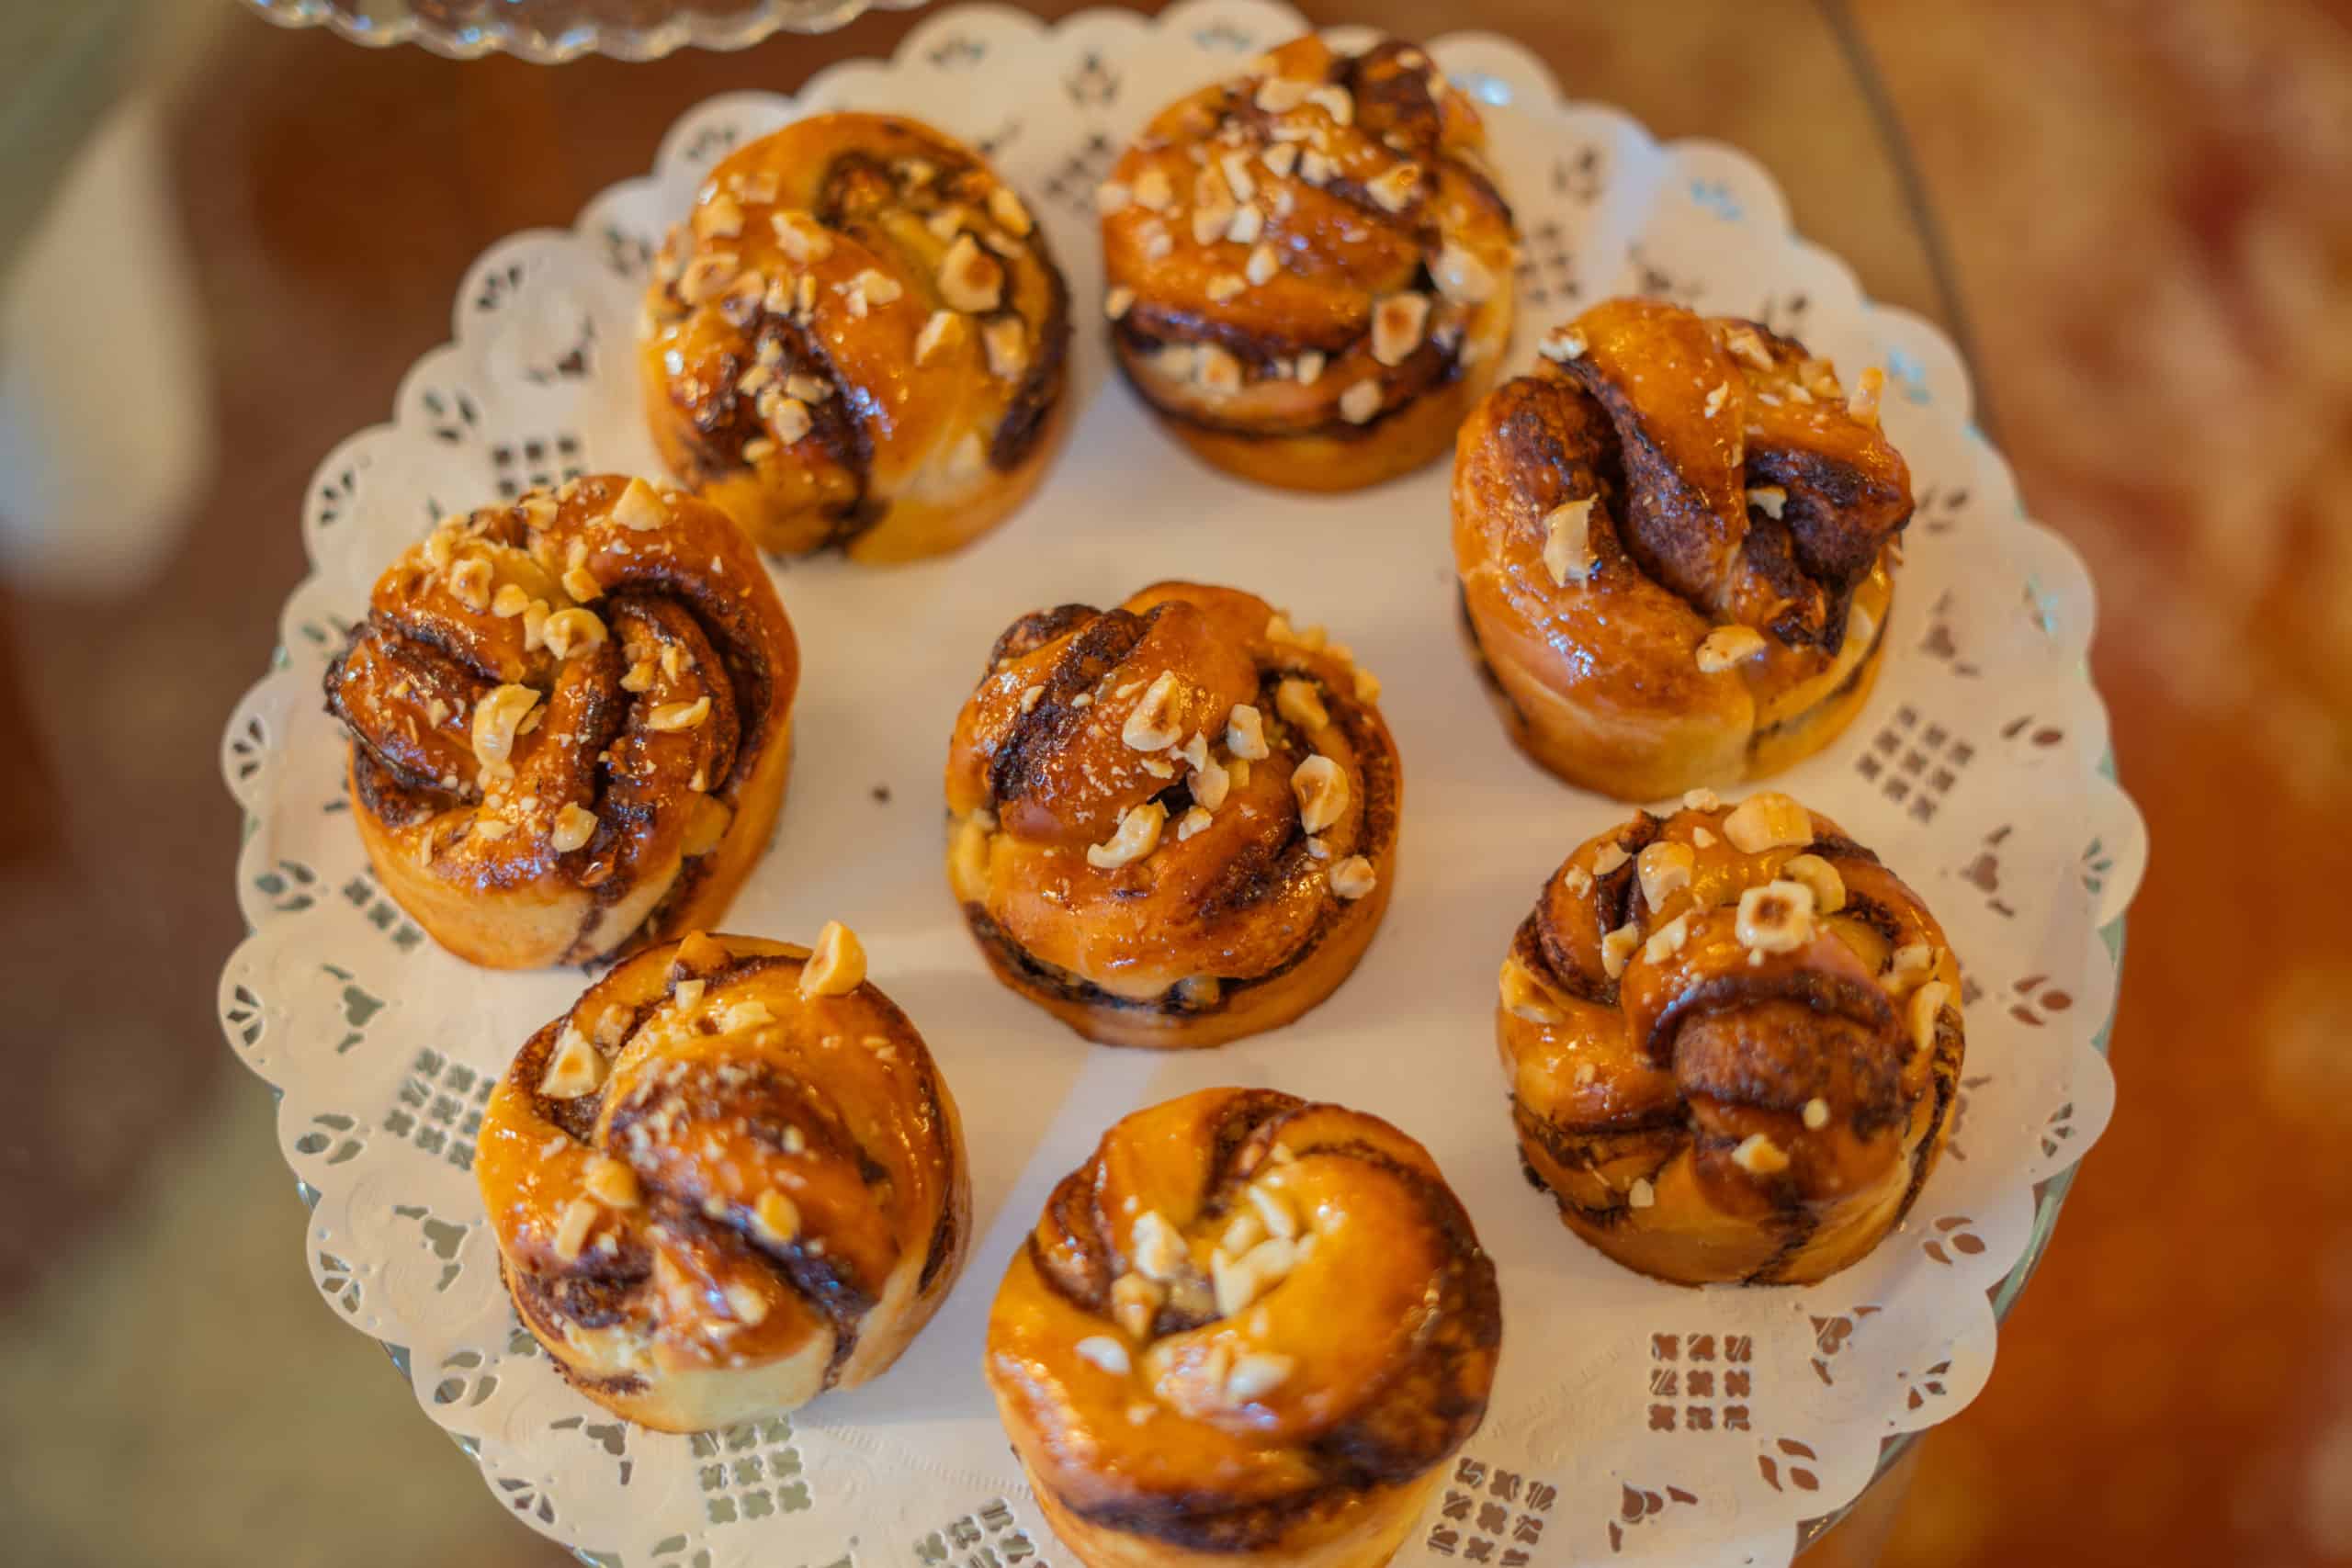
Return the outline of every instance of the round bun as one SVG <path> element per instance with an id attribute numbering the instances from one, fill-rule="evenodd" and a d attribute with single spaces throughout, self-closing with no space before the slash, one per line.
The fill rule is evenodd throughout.
<path id="1" fill-rule="evenodd" d="M 1424 1148 L 1385 1121 L 1266 1089 L 1213 1089 L 1140 1111 L 1110 1128 L 1089 1162 L 1062 1180 L 1000 1288 L 988 1324 L 986 1370 L 1004 1425 L 1047 1522 L 1087 1568 L 1378 1568 L 1411 1530 L 1448 1459 L 1481 1425 L 1502 1335 L 1497 1278 L 1465 1213 Z"/>
<path id="2" fill-rule="evenodd" d="M 1765 775 L 1791 765 L 1835 738 L 1864 703 L 1879 669 L 1891 593 L 1894 543 L 1913 511 L 1908 470 L 1877 423 L 1880 371 L 1871 368 L 1849 400 L 1826 363 L 1755 322 L 1702 316 L 1653 299 L 1621 299 L 1603 303 L 1546 337 L 1538 371 L 1496 389 L 1460 429 L 1453 485 L 1453 541 L 1466 623 L 1515 740 L 1538 761 L 1571 783 L 1634 802 Z"/>
<path id="3" fill-rule="evenodd" d="M 693 1432 L 787 1411 L 829 1388 L 856 1386 L 887 1370 L 945 1298 L 959 1269 L 970 1226 L 968 1180 L 957 1110 L 916 1028 L 864 975 L 864 955 L 850 932 L 829 924 L 815 949 L 700 932 L 625 960 L 526 1044 L 489 1100 L 475 1170 L 515 1310 L 566 1378 L 595 1402 L 656 1430 Z"/>
<path id="4" fill-rule="evenodd" d="M 441 945 L 476 964 L 507 969 L 582 962 L 718 920 L 768 842 L 786 784 L 798 657 L 793 631 L 760 559 L 724 514 L 686 494 L 619 476 L 595 476 L 446 521 L 400 558 L 373 588 L 369 615 L 326 672 L 326 704 L 349 729 L 352 813 L 381 886 Z"/>
<path id="5" fill-rule="evenodd" d="M 1039 482 L 1065 423 L 1068 292 L 1040 228 L 975 151 L 907 117 L 838 112 L 804 118 L 731 153 L 711 172 L 686 222 L 672 229 L 657 257 L 640 330 L 640 370 L 649 424 L 664 462 L 697 492 L 729 513 L 764 549 L 792 555 L 837 547 L 862 562 L 898 561 L 955 549 L 1004 520 Z"/>
<path id="6" fill-rule="evenodd" d="M 1170 430 L 1212 465 L 1267 485 L 1310 491 L 1350 491 L 1412 471 L 1443 454 L 1466 412 L 1492 383 L 1510 342 L 1516 233 L 1484 163 L 1485 131 L 1474 109 L 1419 49 L 1391 39 L 1348 56 L 1309 35 L 1265 55 L 1248 74 L 1200 90 L 1161 111 L 1099 190 L 1114 352 L 1131 384 Z"/>
<path id="7" fill-rule="evenodd" d="M 998 639 L 980 685 L 957 719 L 946 772 L 949 880 L 979 947 L 1000 980 L 1096 1042 L 1160 1047 L 1210 1046 L 1291 1021 L 1331 993 L 1357 964 L 1385 912 L 1395 865 L 1401 781 L 1396 747 L 1375 706 L 1379 683 L 1318 627 L 1297 629 L 1257 596 L 1225 588 L 1166 581 L 1108 611 L 1071 604 L 1023 616 Z"/>
<path id="8" fill-rule="evenodd" d="M 1687 1283 L 1815 1283 L 1860 1260 L 1900 1222 L 1935 1166 L 1948 1132 L 1964 1048 L 1956 964 L 1939 925 L 1908 887 L 1832 823 L 1781 794 L 1759 794 L 1729 809 L 1701 792 L 1670 816 L 1642 815 L 1582 844 L 1554 874 L 1502 965 L 1497 1031 L 1521 1148 L 1531 1179 L 1553 1193 L 1567 1227 L 1629 1269 Z"/>

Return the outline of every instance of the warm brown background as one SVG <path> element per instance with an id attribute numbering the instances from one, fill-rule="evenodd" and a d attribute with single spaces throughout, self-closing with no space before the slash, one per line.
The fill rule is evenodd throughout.
<path id="1" fill-rule="evenodd" d="M 1885 1559 L 1896 1564 L 2239 1563 L 2263 1568 L 2352 1561 L 2352 1013 L 2346 779 L 2352 684 L 2352 39 L 2343 6 L 2199 0 L 2062 5 L 1860 0 L 1859 19 L 1949 235 L 1985 393 L 2030 505 L 2085 552 L 2103 593 L 2096 671 L 2114 711 L 2115 752 L 2154 837 L 2114 1037 L 2122 1109 L 2084 1172 L 2046 1267 L 2005 1333 L 1991 1389 L 1930 1440 Z M 190 246 L 217 400 L 218 475 L 158 584 L 71 601 L 0 581 L 0 947 L 11 1106 L 1 1134 L 0 1504 L 14 1559 L 47 1562 L 551 1562 L 556 1554 L 507 1520 L 368 1346 L 317 1305 L 293 1241 L 300 1213 L 271 1138 L 266 1094 L 232 1064 L 210 1014 L 216 966 L 242 931 L 228 889 L 236 823 L 211 761 L 222 715 L 267 657 L 277 604 L 301 570 L 294 522 L 311 466 L 334 440 L 385 413 L 398 374 L 445 333 L 451 286 L 482 245 L 520 226 L 563 223 L 594 189 L 640 169 L 676 111 L 724 86 L 790 86 L 825 58 L 886 51 L 913 18 L 870 17 L 824 43 L 783 39 L 743 56 L 539 69 L 376 53 L 226 14 L 187 49 L 166 94 L 176 209 Z M 1822 15 L 1808 4 L 1515 0 L 1434 6 L 1310 4 L 1320 19 L 1494 28 L 1532 45 L 1578 94 L 1623 102 L 1662 135 L 1714 134 L 1757 152 L 1790 190 L 1799 227 L 1848 256 L 1875 295 L 1945 313 L 1899 185 Z M 121 418 L 141 417 L 139 364 L 120 365 Z"/>

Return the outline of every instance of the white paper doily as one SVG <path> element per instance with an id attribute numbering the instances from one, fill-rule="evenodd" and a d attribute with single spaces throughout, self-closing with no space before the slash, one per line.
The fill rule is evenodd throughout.
<path id="1" fill-rule="evenodd" d="M 2112 1008 L 2116 964 L 2098 933 L 2120 917 L 2143 869 L 2145 836 L 2129 800 L 2100 773 L 2107 719 L 2084 673 L 2093 600 L 2075 555 L 2022 515 L 2008 468 L 1972 426 L 1968 381 L 1949 344 L 1922 320 L 1868 304 L 1841 264 L 1790 234 L 1782 197 L 1752 161 L 1717 144 L 1661 145 L 1617 111 L 1569 101 L 1523 51 L 1487 35 L 1436 39 L 1432 55 L 1482 100 L 1524 235 L 1523 313 L 1535 327 L 1628 289 L 1765 319 L 1856 371 L 1886 368 L 1885 421 L 1919 488 L 1880 689 L 1848 734 L 1778 784 L 1835 817 L 1928 897 L 1965 964 L 1969 1054 L 1953 1144 L 1905 1226 L 1858 1267 L 1816 1288 L 1690 1291 L 1639 1280 L 1574 1240 L 1520 1173 L 1491 1035 L 1495 963 L 1560 855 L 1623 809 L 1561 786 L 1510 749 L 1458 640 L 1443 466 L 1366 494 L 1320 499 L 1268 492 L 1207 471 L 1154 429 L 1106 367 L 1091 192 L 1114 151 L 1155 107 L 1301 28 L 1275 5 L 1207 0 L 1158 18 L 1092 11 L 1053 28 L 996 6 L 944 11 L 889 61 L 834 67 L 797 96 L 729 95 L 684 116 L 646 176 L 605 192 L 570 231 L 526 232 L 491 248 L 459 288 L 451 344 L 424 355 L 400 388 L 394 421 L 349 439 L 319 469 L 302 521 L 313 570 L 283 612 L 284 662 L 241 703 L 225 739 L 224 771 L 254 823 L 237 874 L 252 936 L 227 963 L 220 1007 L 235 1051 L 278 1090 L 285 1157 L 318 1197 L 304 1247 L 332 1310 L 405 1355 L 422 1408 L 476 1453 L 492 1493 L 537 1529 L 613 1563 L 1035 1567 L 1066 1561 L 1021 1483 L 979 1374 L 981 1323 L 1002 1269 L 1057 1179 L 1125 1110 L 1218 1081 L 1277 1087 L 1382 1113 L 1431 1147 L 1500 1266 L 1507 1328 L 1494 1405 L 1398 1561 L 1516 1568 L 1616 1561 L 1784 1564 L 1801 1521 L 1835 1512 L 1869 1480 L 1884 1438 L 1947 1418 L 1984 1384 L 1996 1331 L 1986 1296 L 2027 1246 L 2036 1183 L 2069 1167 L 2105 1126 L 2114 1090 L 2093 1038 Z M 778 573 L 806 657 L 795 775 L 778 838 L 727 924 L 804 941 L 831 917 L 860 931 L 880 982 L 922 1027 L 965 1111 L 972 1146 L 977 1246 L 952 1301 L 888 1377 L 780 1420 L 693 1438 L 635 1430 L 569 1391 L 514 1321 L 469 1168 L 482 1101 L 514 1048 L 579 992 L 579 974 L 485 974 L 441 953 L 379 891 L 346 817 L 340 737 L 321 705 L 319 676 L 383 564 L 440 515 L 571 472 L 655 468 L 639 414 L 630 340 L 650 247 L 718 156 L 804 111 L 841 106 L 915 111 L 984 148 L 1046 224 L 1079 300 L 1075 437 L 1038 497 L 1008 525 L 957 557 L 890 571 L 812 560 Z M 1066 601 L 1108 603 L 1162 575 L 1234 581 L 1333 627 L 1382 678 L 1408 780 L 1397 897 L 1363 969 L 1300 1025 L 1211 1052 L 1157 1055 L 1091 1048 L 989 979 L 943 882 L 940 777 L 950 726 L 998 631 L 1019 612 Z"/>

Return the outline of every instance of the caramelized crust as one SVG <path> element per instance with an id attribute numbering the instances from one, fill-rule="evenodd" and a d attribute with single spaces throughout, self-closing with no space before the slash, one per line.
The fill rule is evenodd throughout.
<path id="1" fill-rule="evenodd" d="M 1706 317 L 1649 299 L 1605 301 L 1549 336 L 1539 371 L 1497 389 L 1461 427 L 1453 488 L 1453 541 L 1467 626 L 1519 744 L 1567 781 L 1634 801 L 1773 773 L 1827 743 L 1860 707 L 1880 665 L 1895 541 L 1912 511 L 1908 470 L 1877 424 L 1875 367 L 1849 400 L 1825 361 L 1751 321 Z"/>
<path id="2" fill-rule="evenodd" d="M 854 1386 L 886 1370 L 944 1299 L 958 1271 L 969 1230 L 969 1190 L 957 1111 L 917 1031 L 881 992 L 791 944 L 698 933 L 626 960 L 526 1043 L 491 1099 L 475 1169 L 515 1308 L 568 1379 L 605 1406 L 657 1430 L 694 1431 L 791 1409 L 827 1388 Z"/>
<path id="3" fill-rule="evenodd" d="M 1372 1568 L 1396 1551 L 1443 1462 L 1478 1427 L 1487 1403 L 1502 1327 L 1495 1272 L 1462 1208 L 1422 1146 L 1378 1118 L 1271 1091 L 1220 1088 L 1133 1113 L 1110 1129 L 1089 1162 L 1059 1183 L 1027 1246 L 1010 1267 L 989 1317 L 986 1370 L 1008 1432 L 1055 1532 L 1091 1567 L 1227 1562 Z"/>
<path id="4" fill-rule="evenodd" d="M 950 881 L 978 942 L 1001 980 L 1102 1043 L 1173 1046 L 1212 1045 L 1289 1021 L 1324 998 L 1355 965 L 1385 910 L 1395 858 L 1401 782 L 1394 744 L 1375 707 L 1379 683 L 1317 627 L 1296 630 L 1261 598 L 1233 590 L 1171 581 L 1147 589 L 1108 612 L 1076 604 L 1023 616 L 997 641 L 986 676 L 958 718 L 946 768 Z"/>
<path id="5" fill-rule="evenodd" d="M 1487 172 L 1479 118 L 1419 50 L 1392 39 L 1347 56 L 1310 35 L 1274 50 L 1244 75 L 1201 90 L 1163 109 L 1114 166 L 1100 197 L 1114 349 L 1129 381 L 1169 427 L 1208 461 L 1261 482 L 1311 491 L 1353 490 L 1414 469 L 1442 453 L 1466 410 L 1491 384 L 1510 339 L 1516 254 L 1510 214 Z"/>
<path id="6" fill-rule="evenodd" d="M 1516 935 L 1501 969 L 1498 1037 L 1523 1158 L 1532 1179 L 1555 1195 L 1566 1225 L 1628 1268 L 1681 1282 L 1815 1282 L 1858 1261 L 1902 1219 L 1941 1151 L 1963 1054 L 1958 966 L 1940 928 L 1909 888 L 1829 821 L 1773 793 L 1726 809 L 1700 791 L 1669 816 L 1643 815 L 1581 845 L 1555 874 Z"/>
<path id="7" fill-rule="evenodd" d="M 657 257 L 639 338 L 648 422 L 665 462 L 695 490 L 732 514 L 763 548 L 788 555 L 837 547 L 861 561 L 894 561 L 956 548 L 1007 517 L 1039 479 L 1062 426 L 1069 323 L 1066 284 L 1027 209 L 971 149 L 907 117 L 841 113 L 809 117 L 734 152 L 713 170 L 685 222 L 673 227 Z"/>
<path id="8" fill-rule="evenodd" d="M 378 580 L 365 620 L 325 675 L 326 702 L 352 736 L 349 774 L 355 820 L 383 886 L 441 944 L 475 964 L 508 969 L 587 960 L 718 918 L 766 844 L 785 787 L 798 660 L 794 634 L 759 558 L 723 514 L 689 496 L 618 476 L 595 476 L 446 521 Z"/>

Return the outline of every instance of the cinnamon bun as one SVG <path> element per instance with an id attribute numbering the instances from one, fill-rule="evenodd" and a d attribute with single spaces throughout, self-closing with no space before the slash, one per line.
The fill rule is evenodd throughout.
<path id="1" fill-rule="evenodd" d="M 665 1431 L 701 1430 L 792 1409 L 829 1388 L 855 1386 L 885 1371 L 944 1301 L 959 1270 L 969 1230 L 968 1178 L 956 1108 L 915 1026 L 865 976 L 865 954 L 852 933 L 829 924 L 815 948 L 701 932 L 626 959 L 526 1043 L 489 1100 L 475 1170 L 514 1306 L 563 1375 L 591 1399 L 639 1424 Z"/>
<path id="2" fill-rule="evenodd" d="M 1424 1148 L 1384 1120 L 1268 1090 L 1218 1088 L 1133 1113 L 1108 1131 L 1091 1160 L 1058 1184 L 1033 1235 L 1010 1266 L 989 1315 L 985 1369 L 1003 1421 L 1047 1522 L 1087 1568 L 1377 1568 L 1398 1549 L 1454 1450 L 1476 1430 L 1486 1411 L 1502 1331 L 1495 1271 L 1464 1213 Z"/>
<path id="3" fill-rule="evenodd" d="M 1825 745 L 1860 711 L 1881 666 L 1896 539 L 1913 511 L 1908 471 L 1877 420 L 1881 371 L 1867 369 L 1851 393 L 1800 344 L 1747 321 L 1705 317 L 1655 300 L 1624 298 L 1602 303 L 1545 338 L 1539 370 L 1494 390 L 1461 428 L 1453 491 L 1453 542 L 1466 622 L 1514 738 L 1534 759 L 1569 782 L 1632 801 L 1778 772 Z"/>
<path id="4" fill-rule="evenodd" d="M 325 675 L 326 703 L 351 734 L 349 781 L 353 817 L 382 886 L 442 946 L 474 964 L 508 969 L 582 962 L 718 919 L 767 844 L 786 785 L 798 657 L 793 631 L 759 558 L 723 513 L 686 494 L 620 476 L 594 476 L 446 520 L 376 582 L 368 615 Z"/>
<path id="5" fill-rule="evenodd" d="M 728 511 L 763 548 L 786 555 L 839 547 L 858 561 L 897 561 L 957 548 L 1004 520 L 1039 482 L 1064 425 L 1069 314 L 1065 282 L 1029 209 L 973 150 L 907 117 L 836 112 L 805 118 L 734 152 L 713 169 L 686 220 L 672 230 L 657 255 L 640 331 L 640 366 L 648 421 L 663 460 L 696 492 Z"/>
<path id="6" fill-rule="evenodd" d="M 1130 382 L 1167 427 L 1209 463 L 1261 483 L 1317 491 L 1358 489 L 1415 469 L 1443 453 L 1466 412 L 1492 383 L 1510 338 L 1515 257 L 1513 221 L 1484 161 L 1485 132 L 1476 111 L 1419 49 L 1393 39 L 1350 56 L 1308 35 L 1263 56 L 1246 74 L 1187 96 L 1156 116 L 1099 190 L 1114 352 Z"/>
<path id="7" fill-rule="evenodd" d="M 1165 581 L 1106 612 L 1077 604 L 1023 615 L 1001 637 L 955 730 L 946 772 L 949 881 L 985 957 L 1001 980 L 1096 1042 L 1168 1047 L 1213 1045 L 1291 1021 L 1333 991 L 1360 959 L 1385 909 L 1395 864 L 1401 780 L 1396 748 L 1376 706 L 1380 683 L 1317 626 L 1298 629 L 1261 598 L 1236 590 Z"/>
<path id="8" fill-rule="evenodd" d="M 1521 1155 L 1532 1179 L 1555 1196 L 1566 1226 L 1628 1268 L 1682 1283 L 1818 1281 L 1860 1259 L 1903 1218 L 1934 1168 L 1946 1137 L 1964 1051 L 1958 966 L 1940 927 L 1911 889 L 1829 820 L 1773 792 L 1726 807 L 1701 791 L 1668 816 L 1644 814 L 1582 844 L 1559 869 L 1518 931 L 1501 970 L 1498 1032 Z"/>

